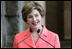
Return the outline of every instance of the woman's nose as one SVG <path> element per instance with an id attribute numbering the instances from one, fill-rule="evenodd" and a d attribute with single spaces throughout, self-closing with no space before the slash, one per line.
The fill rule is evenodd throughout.
<path id="1" fill-rule="evenodd" d="M 33 17 L 33 21 L 36 21 L 36 17 Z"/>

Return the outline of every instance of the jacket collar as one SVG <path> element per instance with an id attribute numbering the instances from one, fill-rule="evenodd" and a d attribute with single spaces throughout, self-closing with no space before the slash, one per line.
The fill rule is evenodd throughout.
<path id="1" fill-rule="evenodd" d="M 44 25 L 40 25 L 43 27 L 42 32 L 43 35 L 48 36 L 48 32 L 46 31 L 48 31 L 46 27 Z M 30 34 L 30 27 L 25 31 L 24 35 L 26 36 Z"/>
<path id="2" fill-rule="evenodd" d="M 36 46 L 35 46 L 34 41 L 33 42 L 32 35 L 30 35 L 30 27 L 24 32 L 24 38 L 28 37 L 26 40 L 23 41 L 26 43 L 30 46 L 35 48 L 36 46 L 39 46 L 46 42 L 39 38 L 38 39 L 36 43 Z M 43 39 L 47 40 L 47 36 L 48 36 L 48 30 L 45 27 L 44 25 L 41 25 L 43 28 L 42 32 L 41 32 L 40 37 L 42 37 Z M 30 35 L 30 36 L 29 35 Z M 29 37 L 28 37 L 29 36 Z"/>
<path id="3" fill-rule="evenodd" d="M 47 28 L 43 25 L 40 25 L 43 27 L 42 34 L 47 37 L 48 36 L 48 32 Z"/>
<path id="4" fill-rule="evenodd" d="M 28 37 L 26 40 L 23 41 L 31 47 L 35 48 L 35 46 L 33 42 L 32 35 L 30 35 L 30 27 L 24 32 L 24 37 L 26 38 L 26 37 Z M 30 35 L 30 36 L 29 35 Z M 28 36 L 29 36 L 29 37 Z"/>
<path id="5" fill-rule="evenodd" d="M 40 37 L 42 37 L 38 39 L 38 40 L 36 44 L 37 47 L 43 45 L 45 43 L 47 43 L 41 39 L 42 38 L 47 41 L 48 40 L 47 35 L 48 37 L 48 31 L 45 27 L 44 25 L 40 25 L 43 27 L 42 33 L 41 31 Z"/>

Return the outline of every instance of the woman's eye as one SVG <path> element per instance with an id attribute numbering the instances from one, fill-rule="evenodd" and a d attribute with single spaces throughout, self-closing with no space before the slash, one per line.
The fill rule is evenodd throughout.
<path id="1" fill-rule="evenodd" d="M 29 18 L 32 18 L 32 16 L 29 16 Z"/>
<path id="2" fill-rule="evenodd" d="M 36 14 L 35 16 L 37 17 L 39 15 Z"/>

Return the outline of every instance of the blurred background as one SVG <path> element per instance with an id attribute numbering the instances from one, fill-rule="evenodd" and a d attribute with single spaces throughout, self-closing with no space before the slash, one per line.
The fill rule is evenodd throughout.
<path id="1" fill-rule="evenodd" d="M 47 29 L 52 31 L 58 34 L 60 39 L 61 47 L 62 48 L 71 48 L 71 1 L 36 1 L 38 2 L 42 5 L 45 11 L 45 16 L 42 21 L 42 25 L 45 25 Z M 27 2 L 31 2 L 29 1 L 1 1 L 1 48 L 11 48 L 13 45 L 14 38 L 16 33 L 19 33 L 27 29 L 29 26 L 23 21 L 21 13 L 22 8 Z"/>

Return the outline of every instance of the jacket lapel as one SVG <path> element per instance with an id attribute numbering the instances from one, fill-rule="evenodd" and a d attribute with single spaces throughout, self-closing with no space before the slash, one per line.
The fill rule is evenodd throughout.
<path id="1" fill-rule="evenodd" d="M 47 42 L 44 41 L 45 40 L 48 41 L 48 37 L 47 37 L 48 36 L 48 30 L 43 26 L 43 30 L 42 30 L 42 33 L 40 34 L 40 37 L 39 37 L 37 42 L 36 45 L 38 48 L 40 46 Z M 44 40 L 41 39 L 42 37 Z M 40 37 L 41 37 L 41 38 Z"/>
<path id="2" fill-rule="evenodd" d="M 33 39 L 32 39 L 32 34 L 30 35 L 30 28 L 29 28 L 24 32 L 24 37 L 26 38 L 26 37 L 28 37 L 27 39 L 24 40 L 25 43 L 28 44 L 29 46 L 35 48 L 35 45 Z M 30 35 L 30 36 L 29 35 Z M 28 37 L 29 36 L 29 37 Z"/>
<path id="3" fill-rule="evenodd" d="M 42 24 L 42 27 L 43 27 L 42 33 L 40 35 L 41 38 L 38 38 L 38 39 L 35 45 L 32 37 L 32 34 L 30 35 L 30 27 L 24 32 L 23 37 L 25 38 L 28 37 L 27 39 L 24 40 L 24 42 L 29 46 L 34 48 L 38 47 L 44 44 L 44 43 L 47 43 L 41 39 L 42 37 L 44 40 L 48 41 L 48 31 Z M 30 35 L 30 36 L 29 35 Z M 28 37 L 29 36 L 29 37 Z"/>

